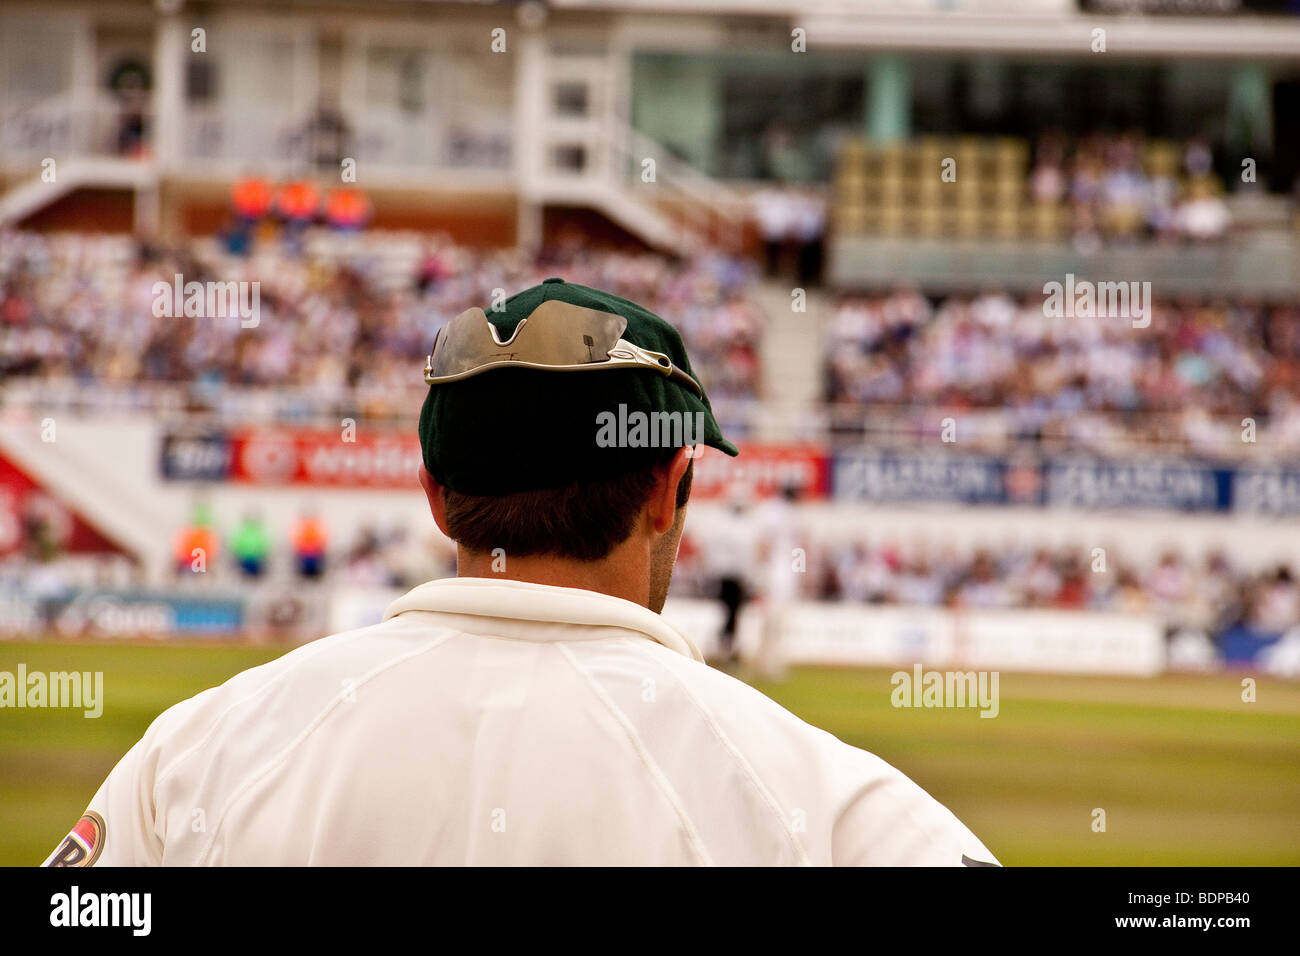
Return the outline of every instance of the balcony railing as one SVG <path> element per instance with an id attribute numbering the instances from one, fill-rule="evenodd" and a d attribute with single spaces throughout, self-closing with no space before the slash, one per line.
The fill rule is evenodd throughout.
<path id="1" fill-rule="evenodd" d="M 113 156 L 131 158 L 148 158 L 152 153 L 154 117 L 149 103 L 129 104 L 103 93 L 89 99 L 69 96 L 9 106 L 0 117 L 0 160 L 18 160 L 28 166 L 33 158 L 81 156 Z"/>
<path id="2" fill-rule="evenodd" d="M 427 174 L 436 169 L 508 171 L 512 161 L 513 146 L 510 117 L 485 117 L 471 124 L 461 121 L 414 122 L 343 113 L 337 117 L 301 116 L 287 119 L 278 111 L 236 113 L 224 107 L 203 107 L 185 111 L 182 146 L 187 166 L 194 168 L 213 163 L 274 170 L 337 169 L 342 159 L 351 158 L 372 168 Z"/>

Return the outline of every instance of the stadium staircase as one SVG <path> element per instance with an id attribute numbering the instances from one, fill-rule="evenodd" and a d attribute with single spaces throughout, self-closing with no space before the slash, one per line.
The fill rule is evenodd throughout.
<path id="1" fill-rule="evenodd" d="M 561 169 L 552 160 L 535 176 L 526 176 L 523 185 L 526 197 L 544 205 L 563 205 L 593 208 L 652 247 L 680 255 L 690 255 L 706 247 L 738 251 L 744 241 L 745 199 L 737 190 L 711 178 L 675 156 L 664 147 L 619 121 L 599 130 L 595 160 L 573 170 Z M 643 176 L 653 167 L 653 179 L 647 182 Z"/>
<path id="2" fill-rule="evenodd" d="M 79 425 L 74 433 L 72 424 L 55 420 L 55 440 L 49 443 L 36 438 L 42 425 L 32 422 L 6 422 L 0 426 L 0 452 L 64 505 L 74 509 L 98 531 L 144 564 L 153 578 L 162 572 L 157 563 L 167 561 L 172 528 L 158 528 L 157 513 L 150 499 L 149 485 L 136 475 L 110 465 L 116 452 L 125 460 L 134 460 L 142 456 L 127 456 L 119 449 L 108 448 L 95 441 L 95 425 Z M 157 452 L 145 448 L 143 460 L 150 463 Z"/>
<path id="3" fill-rule="evenodd" d="M 517 168 L 522 199 L 535 207 L 568 206 L 591 208 L 660 251 L 688 255 L 706 246 L 736 251 L 743 241 L 746 204 L 743 194 L 699 171 L 663 146 L 633 129 L 613 92 L 614 60 L 604 55 L 541 55 L 527 48 L 522 55 L 518 141 L 521 153 Z M 544 93 L 558 82 L 586 89 L 584 108 L 575 112 L 564 108 Z"/>
<path id="4" fill-rule="evenodd" d="M 597 194 L 600 209 L 621 225 L 639 234 L 652 244 L 686 254 L 708 247 L 737 251 L 743 242 L 745 200 L 734 189 L 708 176 L 673 155 L 664 147 L 620 121 L 614 126 L 609 145 L 614 156 L 613 171 L 624 170 L 624 176 L 612 175 Z M 643 182 L 642 173 L 646 159 L 654 159 L 655 177 L 653 182 Z"/>
<path id="5" fill-rule="evenodd" d="M 85 188 L 114 189 L 138 191 L 152 187 L 157 183 L 157 173 L 153 164 L 147 161 L 101 156 L 61 160 L 55 168 L 56 175 L 53 182 L 45 182 L 40 174 L 19 182 L 0 195 L 0 227 L 12 226 L 78 189 Z"/>
<path id="6" fill-rule="evenodd" d="M 818 407 L 821 395 L 822 343 L 832 312 L 831 297 L 820 290 L 806 289 L 806 312 L 793 311 L 792 283 L 766 280 L 757 288 L 754 298 L 766 319 L 761 349 L 763 412 L 753 423 L 755 438 L 782 441 L 816 432 L 818 424 L 807 419 Z"/>

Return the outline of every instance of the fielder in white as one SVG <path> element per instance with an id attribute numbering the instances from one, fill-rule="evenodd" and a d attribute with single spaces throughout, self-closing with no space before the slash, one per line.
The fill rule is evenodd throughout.
<path id="1" fill-rule="evenodd" d="M 695 645 L 660 617 L 690 496 L 692 450 L 625 443 L 617 461 L 589 441 L 595 418 L 580 416 L 631 401 L 668 411 L 708 412 L 704 442 L 734 454 L 718 429 L 674 329 L 634 304 L 584 287 L 551 280 L 509 299 L 506 313 L 469 312 L 441 330 L 425 375 L 431 387 L 420 422 L 425 462 L 420 474 L 434 520 L 458 545 L 459 577 L 420 585 L 390 606 L 382 623 L 313 642 L 166 710 L 115 768 L 48 865 L 990 865 L 995 857 L 950 812 L 886 762 L 805 723 L 749 686 L 705 665 Z M 501 423 L 480 432 L 470 421 Z"/>

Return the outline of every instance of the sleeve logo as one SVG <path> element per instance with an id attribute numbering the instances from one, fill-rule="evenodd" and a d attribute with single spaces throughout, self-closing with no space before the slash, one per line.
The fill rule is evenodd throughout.
<path id="1" fill-rule="evenodd" d="M 87 811 L 44 865 L 51 867 L 86 867 L 93 866 L 103 850 L 106 830 L 106 825 L 102 816 L 94 811 Z"/>

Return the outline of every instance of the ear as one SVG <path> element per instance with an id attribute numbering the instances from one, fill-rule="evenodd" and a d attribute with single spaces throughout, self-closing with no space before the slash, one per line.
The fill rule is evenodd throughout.
<path id="1" fill-rule="evenodd" d="M 437 526 L 444 535 L 450 537 L 447 527 L 445 502 L 443 492 L 443 488 L 431 475 L 422 463 L 419 469 L 419 481 L 426 495 L 430 510 Z"/>
<path id="2" fill-rule="evenodd" d="M 676 503 L 678 486 L 690 463 L 694 450 L 691 446 L 679 448 L 667 466 L 656 470 L 657 479 L 647 506 L 648 514 L 655 532 L 662 534 L 671 529 L 675 521 L 677 508 Z"/>

